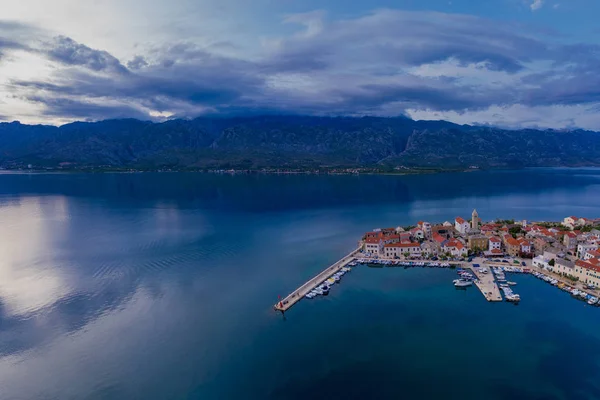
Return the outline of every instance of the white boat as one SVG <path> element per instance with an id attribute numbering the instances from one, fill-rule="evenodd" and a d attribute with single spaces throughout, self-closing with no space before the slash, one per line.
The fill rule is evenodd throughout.
<path id="1" fill-rule="evenodd" d="M 577 289 L 575 289 L 570 293 L 574 296 L 578 296 L 580 293 L 581 292 Z"/>
<path id="2" fill-rule="evenodd" d="M 587 303 L 590 305 L 593 305 L 597 303 L 598 302 L 598 298 L 597 297 L 593 297 L 589 299 Z"/>
<path id="3" fill-rule="evenodd" d="M 520 300 L 520 296 L 517 294 L 510 294 L 505 296 L 507 301 L 512 302 L 519 302 Z"/>
<path id="4" fill-rule="evenodd" d="M 472 282 L 468 280 L 461 279 L 457 279 L 453 280 L 454 287 L 464 287 L 471 286 L 472 284 Z"/>
<path id="5" fill-rule="evenodd" d="M 507 284 L 511 286 L 513 286 L 517 284 L 516 282 L 508 281 L 507 280 Z"/>

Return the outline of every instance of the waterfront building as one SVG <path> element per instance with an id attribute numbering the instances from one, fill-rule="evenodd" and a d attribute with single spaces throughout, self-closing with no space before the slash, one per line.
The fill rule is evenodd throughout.
<path id="1" fill-rule="evenodd" d="M 468 239 L 468 248 L 472 250 L 476 249 L 476 248 L 482 251 L 488 249 L 488 242 L 489 240 L 487 236 L 483 235 L 471 235 Z"/>
<path id="2" fill-rule="evenodd" d="M 501 250 L 501 247 L 502 243 L 501 239 L 495 236 L 493 236 L 489 238 L 488 245 L 488 250 L 492 251 L 496 249 L 497 250 Z"/>
<path id="3" fill-rule="evenodd" d="M 410 256 L 420 256 L 422 252 L 421 248 L 419 243 L 394 243 L 390 244 L 383 245 L 383 256 L 390 258 L 400 257 L 407 254 Z"/>
<path id="4" fill-rule="evenodd" d="M 449 253 L 455 257 L 460 257 L 468 255 L 468 251 L 464 244 L 457 239 L 450 239 L 443 244 L 442 251 L 445 253 Z"/>
<path id="5" fill-rule="evenodd" d="M 479 228 L 479 226 L 480 220 L 477 212 L 475 208 L 472 213 L 471 225 L 471 229 L 475 230 Z"/>
<path id="6" fill-rule="evenodd" d="M 468 232 L 469 228 L 469 223 L 462 218 L 460 217 L 456 217 L 454 226 L 456 230 L 457 231 L 462 234 L 466 234 Z"/>
<path id="7" fill-rule="evenodd" d="M 376 237 L 367 237 L 365 240 L 364 248 L 364 252 L 367 254 L 372 255 L 378 255 L 382 252 L 383 248 L 383 240 L 380 239 L 382 238 Z"/>
<path id="8" fill-rule="evenodd" d="M 510 234 L 506 234 L 504 237 L 504 243 L 506 248 L 506 252 L 511 256 L 515 257 L 518 256 L 521 251 L 521 245 L 519 241 L 511 236 Z"/>
<path id="9" fill-rule="evenodd" d="M 600 260 L 596 259 L 591 259 L 587 261 L 579 260 L 575 261 L 575 273 L 578 278 L 582 282 L 593 285 L 600 288 Z"/>
<path id="10" fill-rule="evenodd" d="M 532 259 L 532 265 L 535 267 L 541 268 L 549 270 L 550 268 L 549 262 L 550 262 L 552 258 L 547 258 L 541 255 L 537 256 Z"/>

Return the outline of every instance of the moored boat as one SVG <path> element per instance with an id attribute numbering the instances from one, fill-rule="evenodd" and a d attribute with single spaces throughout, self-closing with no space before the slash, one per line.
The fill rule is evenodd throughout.
<path id="1" fill-rule="evenodd" d="M 453 280 L 454 287 L 465 287 L 470 286 L 472 285 L 472 281 L 463 279 L 457 279 Z"/>

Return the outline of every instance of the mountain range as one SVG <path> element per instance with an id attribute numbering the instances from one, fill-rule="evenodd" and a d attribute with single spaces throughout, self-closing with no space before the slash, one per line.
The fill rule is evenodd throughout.
<path id="1" fill-rule="evenodd" d="M 407 168 L 456 169 L 473 167 L 484 168 L 512 168 L 542 166 L 600 166 L 600 133 L 581 130 L 560 131 L 527 129 L 515 130 L 456 124 L 444 121 L 415 121 L 407 118 L 283 116 L 181 119 L 158 123 L 129 119 L 108 120 L 96 122 L 76 122 L 61 126 L 27 125 L 18 122 L 0 123 L 0 167 L 15 168 L 29 165 L 45 168 L 73 168 L 106 167 L 150 169 L 220 169 L 225 168 L 248 169 L 273 168 L 345 168 L 364 167 L 382 169 Z"/>

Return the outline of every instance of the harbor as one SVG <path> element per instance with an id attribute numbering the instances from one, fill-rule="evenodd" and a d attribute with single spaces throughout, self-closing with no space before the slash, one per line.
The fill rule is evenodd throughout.
<path id="1" fill-rule="evenodd" d="M 303 298 L 318 287 L 322 285 L 335 274 L 339 272 L 349 264 L 356 261 L 355 255 L 360 252 L 361 248 L 356 249 L 324 270 L 282 299 L 277 302 L 274 307 L 277 311 L 285 312 Z"/>
<path id="2" fill-rule="evenodd" d="M 477 287 L 481 292 L 487 301 L 493 302 L 497 302 L 502 301 L 502 297 L 494 276 L 487 268 L 483 267 L 477 267 L 473 266 L 471 269 L 477 278 L 474 282 Z"/>
<path id="3" fill-rule="evenodd" d="M 434 224 L 420 220 L 416 226 L 389 228 L 378 228 L 364 234 L 359 242 L 359 247 L 330 266 L 276 303 L 274 308 L 284 313 L 303 298 L 311 299 L 322 295 L 327 296 L 332 288 L 355 266 L 362 265 L 389 267 L 418 267 L 455 268 L 459 276 L 452 281 L 457 290 L 475 286 L 489 302 L 521 302 L 521 297 L 512 289 L 517 283 L 506 279 L 506 273 L 529 273 L 568 292 L 592 305 L 599 305 L 600 271 L 600 230 L 593 228 L 600 225 L 600 221 L 570 216 L 559 222 L 531 224 L 527 221 L 501 220 L 483 222 L 474 209 L 469 221 L 457 216 L 453 221 Z"/>

